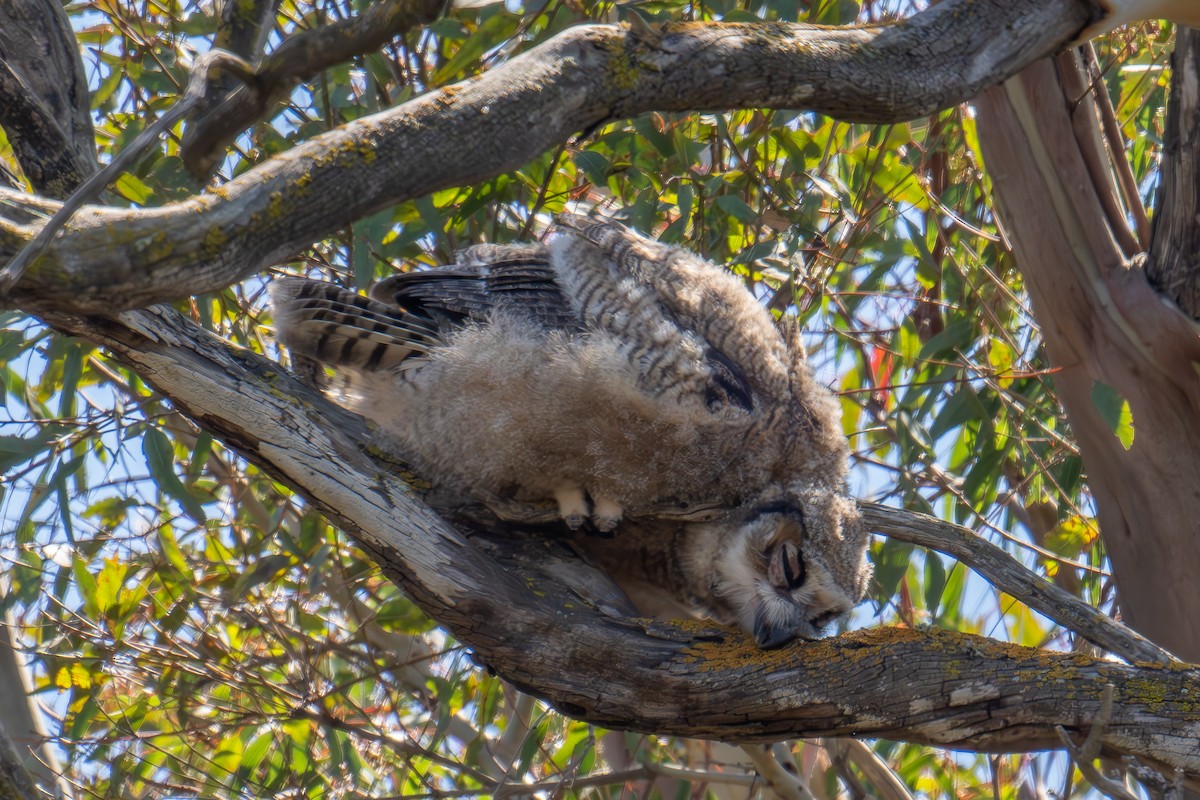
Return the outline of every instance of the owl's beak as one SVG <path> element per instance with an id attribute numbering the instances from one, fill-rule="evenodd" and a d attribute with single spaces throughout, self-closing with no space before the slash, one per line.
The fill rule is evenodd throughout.
<path id="1" fill-rule="evenodd" d="M 760 605 L 754 616 L 754 634 L 757 645 L 763 649 L 771 649 L 781 646 L 798 637 L 811 641 L 822 638 L 821 632 L 811 624 L 801 618 L 795 619 L 783 624 L 773 623 L 769 620 L 764 607 Z"/>
<path id="2" fill-rule="evenodd" d="M 757 645 L 763 649 L 772 649 L 787 643 L 796 636 L 795 628 L 776 626 L 772 626 L 766 617 L 761 606 L 755 615 L 754 624 L 754 634 Z"/>

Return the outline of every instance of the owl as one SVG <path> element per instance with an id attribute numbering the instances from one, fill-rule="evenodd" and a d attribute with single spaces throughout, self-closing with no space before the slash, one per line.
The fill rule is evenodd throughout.
<path id="1" fill-rule="evenodd" d="M 563 214 L 550 245 L 480 245 L 466 249 L 452 265 L 391 276 L 372 287 L 368 298 L 323 282 L 279 278 L 269 286 L 279 340 L 294 354 L 333 370 L 337 378 L 335 400 L 377 424 L 381 436 L 445 497 L 491 505 L 550 502 L 567 528 L 592 532 L 575 538 L 584 554 L 609 572 L 649 614 L 686 610 L 740 626 L 766 648 L 800 637 L 810 638 L 863 597 L 869 577 L 868 537 L 846 485 L 848 448 L 833 395 L 813 379 L 795 325 L 779 324 L 736 277 L 689 251 L 648 239 L 613 221 Z"/>

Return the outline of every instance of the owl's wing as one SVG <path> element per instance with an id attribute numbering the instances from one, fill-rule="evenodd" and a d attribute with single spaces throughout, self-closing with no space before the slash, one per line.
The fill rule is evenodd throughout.
<path id="1" fill-rule="evenodd" d="M 540 245 L 481 245 L 464 250 L 454 264 L 419 272 L 397 274 L 372 286 L 369 298 L 331 284 L 295 278 L 276 279 L 269 287 L 280 339 L 294 353 L 331 366 L 368 372 L 417 367 L 428 350 L 443 341 L 445 335 L 471 321 L 484 321 L 495 308 L 518 311 L 542 327 L 578 329 L 578 316 L 559 288 L 545 249 Z"/>
<path id="2" fill-rule="evenodd" d="M 396 274 L 374 285 L 370 291 L 371 298 L 421 316 L 443 327 L 458 327 L 470 320 L 484 321 L 493 309 L 502 308 L 520 313 L 546 328 L 578 329 L 579 316 L 560 288 L 545 248 L 540 245 L 487 245 L 473 246 L 459 254 L 457 264 L 424 271 Z"/>
<path id="3" fill-rule="evenodd" d="M 704 370 L 688 378 L 688 365 L 648 359 L 650 373 L 648 382 L 677 387 L 691 386 L 690 392 L 713 410 L 725 408 L 753 411 L 756 394 L 776 394 L 780 387 L 758 379 L 758 362 L 773 349 L 782 350 L 782 342 L 768 315 L 739 282 L 721 268 L 685 250 L 648 239 L 614 221 L 566 213 L 557 216 L 558 227 L 599 255 L 591 258 L 571 242 L 559 251 L 564 262 L 560 268 L 571 272 L 564 282 L 572 283 L 584 319 L 626 338 L 645 338 L 648 349 L 663 350 L 662 330 L 675 329 L 674 344 L 696 342 Z M 613 305 L 623 313 L 612 313 Z"/>
<path id="4" fill-rule="evenodd" d="M 333 284 L 299 278 L 281 278 L 271 282 L 269 289 L 279 339 L 294 355 L 303 356 L 327 365 L 366 372 L 409 367 L 411 357 L 425 353 L 439 341 L 439 329 L 430 320 L 367 298 Z"/>

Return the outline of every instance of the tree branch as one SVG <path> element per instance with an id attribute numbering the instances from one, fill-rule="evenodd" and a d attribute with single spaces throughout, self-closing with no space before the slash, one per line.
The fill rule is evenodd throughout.
<path id="1" fill-rule="evenodd" d="M 1115 711 L 1100 735 L 1105 752 L 1124 753 L 1192 771 L 1200 770 L 1200 748 L 1193 722 L 1200 710 L 1200 672 L 1188 667 L 1127 666 L 1075 654 L 1045 652 L 956 633 L 877 629 L 763 652 L 738 631 L 702 623 L 658 623 L 590 605 L 571 584 L 561 584 L 555 570 L 538 570 L 537 556 L 502 567 L 476 542 L 483 532 L 452 529 L 413 495 L 414 476 L 381 467 L 366 455 L 368 435 L 362 420 L 332 405 L 264 358 L 232 347 L 166 309 L 125 313 L 120 321 L 52 315 L 53 325 L 107 346 L 195 421 L 277 478 L 297 488 L 333 520 L 349 531 L 416 603 L 474 649 L 475 657 L 524 690 L 546 699 L 565 713 L 607 727 L 703 738 L 767 740 L 796 736 L 876 736 L 994 752 L 1058 746 L 1057 725 L 1081 733 L 1099 710 L 1103 685 L 1115 686 Z"/>
<path id="2" fill-rule="evenodd" d="M 317 75 L 320 71 L 359 55 L 371 52 L 417 26 L 432 22 L 446 4 L 445 0 L 384 0 L 370 6 L 360 15 L 289 37 L 258 66 L 256 84 L 228 88 L 208 100 L 208 107 L 188 122 L 181 143 L 181 155 L 188 170 L 198 181 L 209 177 L 224 155 L 224 147 L 250 125 L 269 116 L 295 86 Z"/>
<path id="3" fill-rule="evenodd" d="M 872 503 L 861 503 L 864 520 L 870 529 L 892 538 L 941 552 L 964 563 L 985 577 L 993 586 L 1019 599 L 1031 608 L 1103 649 L 1130 662 L 1163 665 L 1178 662 L 1171 654 L 1066 591 L 1035 574 L 999 548 L 966 528 L 922 514 L 895 509 Z"/>
<path id="4" fill-rule="evenodd" d="M 427 94 L 388 111 L 343 126 L 269 160 L 215 192 L 161 208 L 136 211 L 97 209 L 83 212 L 8 295 L 10 303 L 29 309 L 58 309 L 81 313 L 105 313 L 217 290 L 292 255 L 301 248 L 380 208 L 445 187 L 474 183 L 519 166 L 583 129 L 649 111 L 713 110 L 755 107 L 813 109 L 845 119 L 880 122 L 919 117 L 966 99 L 1070 39 L 1090 18 L 1090 5 L 1082 0 L 1015 0 L 1005 3 L 947 0 L 901 23 L 869 28 L 827 28 L 795 24 L 675 24 L 639 31 L 607 25 L 579 26 L 477 78 Z M 0 195 L 0 258 L 10 257 L 33 233 L 15 226 L 3 205 L 22 201 L 15 192 Z M 474 144 L 470 158 L 461 157 L 464 140 Z"/>
<path id="5" fill-rule="evenodd" d="M 1165 295 L 1175 301 L 1192 319 L 1200 319 L 1200 220 L 1200 189 L 1195 178 L 1200 171 L 1200 33 L 1190 27 L 1177 30 L 1175 48 L 1171 63 L 1172 78 L 1160 171 L 1158 212 L 1154 215 L 1153 236 L 1145 271 L 1151 283 Z"/>
<path id="6" fill-rule="evenodd" d="M 86 79 L 69 19 L 61 3 L 54 0 L 0 0 L 0 18 L 5 22 L 0 28 L 0 124 L 8 135 L 18 161 L 35 190 L 50 197 L 67 197 L 73 188 L 97 168 L 94 138 Z"/>

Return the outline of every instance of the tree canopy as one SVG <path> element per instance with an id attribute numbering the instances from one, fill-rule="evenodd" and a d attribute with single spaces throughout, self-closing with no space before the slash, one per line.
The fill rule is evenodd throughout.
<path id="1" fill-rule="evenodd" d="M 21 270 L 1 271 L 0 354 L 4 378 L 0 547 L 9 650 L 0 659 L 42 706 L 0 705 L 0 722 L 21 757 L 40 747 L 39 716 L 67 793 L 83 796 L 817 796 L 1083 796 L 1136 778 L 1148 793 L 1171 793 L 1200 773 L 1200 674 L 1169 657 L 1200 661 L 1200 623 L 1182 613 L 1194 595 L 1194 542 L 1196 365 L 1194 250 L 1194 166 L 1195 44 L 1188 28 L 1136 17 L 1189 10 L 1051 2 L 913 4 L 817 0 L 685 3 L 337 1 L 188 4 L 0 0 L 0 179 L 0 271 L 102 164 L 131 157 Z M 544 237 L 556 211 L 592 208 L 729 266 L 775 314 L 800 321 L 818 375 L 837 392 L 853 454 L 854 485 L 877 531 L 871 596 L 831 639 L 763 653 L 737 633 L 705 623 L 613 619 L 571 600 L 576 574 L 536 539 L 526 552 L 498 542 L 473 519 L 444 521 L 422 504 L 423 481 L 374 444 L 363 423 L 281 369 L 264 290 L 273 274 L 304 274 L 362 289 L 386 274 L 448 262 L 464 245 Z M 1131 757 L 1116 780 L 1091 765 L 1099 755 Z M 163 137 L 140 137 L 174 108 Z M 1101 617 L 1130 620 L 1147 641 Z M 972 538 L 917 513 L 972 529 Z M 1086 29 L 1092 43 L 1064 51 Z"/>

